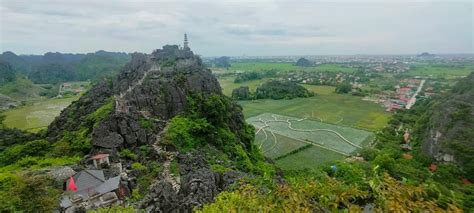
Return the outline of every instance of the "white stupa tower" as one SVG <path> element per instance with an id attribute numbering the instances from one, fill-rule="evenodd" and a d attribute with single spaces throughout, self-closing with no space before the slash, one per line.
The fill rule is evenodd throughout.
<path id="1" fill-rule="evenodd" d="M 184 42 L 183 49 L 186 50 L 190 50 L 189 46 L 188 45 L 188 40 L 186 32 L 184 35 Z"/>

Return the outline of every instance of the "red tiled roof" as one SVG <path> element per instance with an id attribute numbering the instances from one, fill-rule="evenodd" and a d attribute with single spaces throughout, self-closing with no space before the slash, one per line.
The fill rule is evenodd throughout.
<path id="1" fill-rule="evenodd" d="M 91 159 L 96 160 L 105 158 L 109 156 L 109 154 L 98 154 L 92 157 L 91 158 Z"/>

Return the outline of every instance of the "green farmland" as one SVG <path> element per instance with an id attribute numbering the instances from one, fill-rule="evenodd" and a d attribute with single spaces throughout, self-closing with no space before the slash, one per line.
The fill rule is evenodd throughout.
<path id="1" fill-rule="evenodd" d="M 317 93 L 314 97 L 306 98 L 298 98 L 290 100 L 277 100 L 265 99 L 249 101 L 240 101 L 239 104 L 243 107 L 244 115 L 248 118 L 264 113 L 272 113 L 302 118 L 307 118 L 324 122 L 361 129 L 372 131 L 376 131 L 384 127 L 392 114 L 386 112 L 380 105 L 370 102 L 364 101 L 359 97 L 331 93 L 331 87 L 323 86 L 310 86 L 309 89 Z"/>
<path id="2" fill-rule="evenodd" d="M 80 96 L 73 96 L 75 97 L 63 98 L 58 98 L 42 100 L 29 105 L 24 106 L 4 112 L 5 117 L 4 124 L 8 127 L 21 129 L 33 132 L 36 132 L 46 127 L 53 121 L 55 117 L 59 115 L 62 110 L 69 105 L 72 101 L 77 100 Z"/>
<path id="3" fill-rule="evenodd" d="M 462 77 L 466 76 L 472 72 L 474 72 L 474 65 L 470 64 L 468 64 L 461 66 L 454 66 L 434 64 L 418 64 L 420 65 L 413 66 L 411 70 L 407 72 L 408 75 L 415 76 L 428 76 L 448 78 Z"/>
<path id="4" fill-rule="evenodd" d="M 305 88 L 317 94 L 313 97 L 307 98 L 299 98 L 288 100 L 276 100 L 266 99 L 243 101 L 238 102 L 243 108 L 244 114 L 247 118 L 264 113 L 273 113 L 296 117 L 308 117 L 315 120 L 372 131 L 378 130 L 384 127 L 390 118 L 390 113 L 385 112 L 384 108 L 377 104 L 370 102 L 361 100 L 361 98 L 356 96 L 339 94 L 334 93 L 336 87 L 328 86 L 321 86 L 302 84 Z M 235 77 L 227 76 L 229 77 L 222 77 L 218 79 L 225 95 L 231 96 L 232 90 L 241 86 L 248 86 L 251 91 L 255 91 L 256 87 L 271 78 L 248 81 L 240 83 L 234 83 Z"/>
<path id="5" fill-rule="evenodd" d="M 219 82 L 224 94 L 230 97 L 233 89 L 243 86 L 248 86 L 251 91 L 255 91 L 258 86 L 264 82 L 270 79 L 271 78 L 267 78 L 256 80 L 247 81 L 240 83 L 234 83 L 235 77 L 221 77 L 220 79 L 219 77 Z"/>
<path id="6" fill-rule="evenodd" d="M 318 65 L 311 67 L 301 67 L 297 66 L 292 63 L 273 63 L 267 62 L 269 63 L 259 62 L 246 62 L 244 63 L 232 63 L 229 69 L 231 71 L 243 72 L 250 71 L 260 71 L 273 70 L 282 72 L 295 71 L 300 71 L 323 72 L 349 72 L 349 73 L 354 71 L 354 69 L 349 67 L 345 67 L 337 64 L 324 64 Z"/>
<path id="7" fill-rule="evenodd" d="M 265 156 L 269 157 L 276 160 L 277 165 L 284 169 L 296 169 L 293 164 L 299 161 L 297 168 L 310 168 L 325 162 L 333 160 L 342 159 L 354 153 L 359 149 L 367 145 L 373 138 L 373 134 L 369 132 L 352 128 L 329 124 L 307 119 L 303 119 L 267 113 L 252 117 L 246 120 L 256 128 L 256 143 L 261 149 Z"/>

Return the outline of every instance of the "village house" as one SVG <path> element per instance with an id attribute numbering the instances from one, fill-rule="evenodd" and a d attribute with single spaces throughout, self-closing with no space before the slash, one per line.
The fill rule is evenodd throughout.
<path id="1" fill-rule="evenodd" d="M 126 182 L 122 181 L 120 176 L 116 176 L 108 179 L 105 178 L 104 171 L 100 170 L 90 170 L 86 169 L 70 177 L 65 184 L 65 192 L 62 197 L 60 203 L 61 211 L 68 213 L 69 212 L 74 212 L 80 209 L 86 210 L 101 207 L 106 207 L 121 203 L 124 198 L 129 195 L 129 191 Z"/>
<path id="2" fill-rule="evenodd" d="M 103 167 L 108 168 L 110 166 L 109 155 L 110 154 L 97 154 L 90 158 L 93 162 L 94 167 L 98 169 L 102 168 Z"/>

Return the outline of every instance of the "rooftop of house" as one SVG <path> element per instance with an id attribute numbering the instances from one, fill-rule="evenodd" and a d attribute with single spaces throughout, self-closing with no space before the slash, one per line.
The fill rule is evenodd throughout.
<path id="1" fill-rule="evenodd" d="M 101 170 L 84 170 L 72 176 L 76 185 L 77 189 L 71 196 L 64 196 L 61 201 L 61 205 L 63 208 L 67 208 L 72 205 L 72 201 L 80 196 L 83 200 L 87 200 L 90 196 L 101 195 L 113 191 L 119 188 L 120 180 L 120 175 L 106 180 L 104 176 L 104 172 Z M 69 180 L 66 183 L 68 186 L 70 181 Z"/>
<path id="2" fill-rule="evenodd" d="M 98 154 L 93 156 L 89 159 L 95 160 L 102 159 L 110 156 L 108 155 L 110 154 Z"/>

